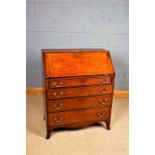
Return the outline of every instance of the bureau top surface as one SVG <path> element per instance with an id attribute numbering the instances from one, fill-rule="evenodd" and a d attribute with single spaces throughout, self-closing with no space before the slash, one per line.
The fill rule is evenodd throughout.
<path id="1" fill-rule="evenodd" d="M 55 77 L 59 77 L 78 76 L 93 75 L 110 74 L 114 74 L 114 71 L 110 54 L 107 50 L 85 50 L 79 49 L 67 50 L 53 50 L 47 49 L 49 50 L 42 50 L 43 54 L 44 71 L 45 75 L 46 78 Z"/>

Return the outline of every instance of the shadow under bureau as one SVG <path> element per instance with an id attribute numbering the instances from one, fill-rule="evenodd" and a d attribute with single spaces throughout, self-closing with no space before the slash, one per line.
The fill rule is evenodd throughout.
<path id="1" fill-rule="evenodd" d="M 47 133 L 46 138 L 48 139 L 52 130 L 56 128 L 66 127 L 69 128 L 79 128 L 87 126 L 101 121 L 105 122 L 108 129 L 110 129 L 110 121 L 112 106 L 112 101 L 113 95 L 115 74 L 109 50 L 99 49 L 72 49 L 56 50 L 46 49 L 42 50 L 43 66 L 43 73 L 44 95 L 44 118 L 46 121 L 46 127 Z"/>

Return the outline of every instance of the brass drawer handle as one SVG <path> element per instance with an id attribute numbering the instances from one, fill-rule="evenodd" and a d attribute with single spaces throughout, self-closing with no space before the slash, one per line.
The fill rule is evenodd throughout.
<path id="1" fill-rule="evenodd" d="M 101 118 L 104 117 L 105 112 L 97 112 L 97 116 Z"/>
<path id="2" fill-rule="evenodd" d="M 55 82 L 52 83 L 55 87 L 57 83 Z"/>
<path id="3" fill-rule="evenodd" d="M 65 120 L 64 119 L 63 117 L 58 117 L 60 118 L 54 118 L 55 122 L 60 123 Z"/>
<path id="4" fill-rule="evenodd" d="M 57 86 L 57 82 L 53 81 L 55 82 L 52 82 L 53 87 L 54 86 Z M 60 80 L 59 85 L 62 86 L 63 84 L 62 80 L 61 82 Z"/>
<path id="5" fill-rule="evenodd" d="M 100 79 L 100 83 L 102 84 L 105 83 L 109 83 L 110 82 L 109 78 L 102 78 L 104 79 Z"/>
<path id="6" fill-rule="evenodd" d="M 105 98 L 104 101 L 107 102 L 110 100 L 107 98 Z"/>
<path id="7" fill-rule="evenodd" d="M 55 91 L 53 94 L 56 98 L 60 98 L 63 94 L 62 90 L 58 95 Z"/>
<path id="8" fill-rule="evenodd" d="M 63 82 L 61 80 L 59 84 L 62 85 L 63 85 Z"/>
<path id="9" fill-rule="evenodd" d="M 99 99 L 99 103 L 102 105 L 105 105 L 108 100 L 109 99 Z"/>
<path id="10" fill-rule="evenodd" d="M 109 101 L 108 98 L 104 98 L 106 99 L 99 99 L 100 104 L 102 102 L 108 102 Z"/>
<path id="11" fill-rule="evenodd" d="M 99 90 L 102 94 L 103 93 L 109 89 L 106 87 L 102 87 L 104 88 L 99 88 Z"/>
<path id="12" fill-rule="evenodd" d="M 106 77 L 105 82 L 110 82 L 109 78 L 107 78 Z"/>
<path id="13" fill-rule="evenodd" d="M 61 109 L 63 106 L 63 104 L 61 103 L 59 104 L 55 104 L 53 105 L 57 111 L 58 110 Z"/>

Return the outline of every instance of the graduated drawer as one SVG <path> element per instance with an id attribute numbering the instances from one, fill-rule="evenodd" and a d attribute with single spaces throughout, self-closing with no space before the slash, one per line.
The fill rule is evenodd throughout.
<path id="1" fill-rule="evenodd" d="M 50 126 L 56 126 L 68 124 L 84 122 L 95 121 L 104 120 L 108 120 L 110 112 L 110 111 L 109 107 L 104 107 L 106 108 L 94 108 L 79 110 L 75 110 L 63 112 L 52 113 L 48 114 L 48 121 Z"/>
<path id="2" fill-rule="evenodd" d="M 102 76 L 104 77 L 100 76 L 102 77 L 92 77 L 88 78 L 84 77 L 74 78 L 60 78 L 47 80 L 47 86 L 48 88 L 63 87 L 73 86 L 86 85 L 104 84 L 110 84 L 112 81 L 112 77 L 108 77 L 108 76 L 106 77 Z"/>
<path id="3" fill-rule="evenodd" d="M 70 97 L 87 96 L 96 95 L 111 94 L 113 89 L 112 90 L 112 85 L 97 85 L 95 86 L 86 86 L 74 87 L 58 88 L 48 89 L 47 91 L 47 95 L 48 99 L 53 99 L 66 98 Z"/>
<path id="4" fill-rule="evenodd" d="M 105 106 L 111 105 L 112 96 L 105 95 L 107 96 L 97 96 L 83 97 L 77 98 L 61 99 L 48 101 L 48 112 L 62 111 L 69 110 L 85 108 L 95 107 L 100 106 L 104 107 Z"/>

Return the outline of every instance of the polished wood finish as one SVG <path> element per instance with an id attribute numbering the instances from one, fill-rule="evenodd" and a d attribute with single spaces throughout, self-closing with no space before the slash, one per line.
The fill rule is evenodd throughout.
<path id="1" fill-rule="evenodd" d="M 95 86 L 88 86 L 72 87 L 62 88 L 48 89 L 47 92 L 47 97 L 50 99 L 67 98 L 70 97 L 75 97 L 79 96 L 79 97 L 83 96 L 100 95 L 107 94 L 111 94 L 113 89 L 112 85 L 97 85 Z"/>
<path id="2" fill-rule="evenodd" d="M 48 112 L 52 112 L 65 111 L 69 110 L 85 108 L 98 107 L 102 107 L 109 106 L 111 105 L 112 97 L 111 95 L 100 95 L 98 96 L 94 96 L 80 97 L 79 99 L 79 97 L 63 99 L 54 100 L 48 101 Z"/>
<path id="3" fill-rule="evenodd" d="M 77 123 L 91 121 L 98 121 L 102 120 L 103 121 L 108 120 L 110 112 L 109 114 L 109 107 L 104 107 L 106 108 L 96 108 L 82 109 L 74 110 L 65 112 L 61 112 L 53 113 L 48 114 L 49 124 L 49 125 L 55 127 L 56 125 L 56 127 L 60 125 L 64 125 L 68 124 Z"/>
<path id="4" fill-rule="evenodd" d="M 110 121 L 113 95 L 115 74 L 110 55 L 109 51 L 105 50 L 98 49 L 92 50 L 80 49 L 52 50 L 43 50 L 43 77 L 44 91 L 44 117 L 46 121 L 46 125 L 47 133 L 46 138 L 49 139 L 51 130 L 61 127 L 78 128 L 88 126 L 95 123 L 102 121 L 106 122 L 107 129 L 110 129 Z"/>
<path id="5" fill-rule="evenodd" d="M 109 56 L 109 52 L 105 50 L 104 49 L 104 53 L 102 50 L 89 50 L 89 52 L 86 52 L 86 50 L 82 50 L 78 49 L 80 50 L 52 50 L 52 54 L 51 55 L 51 50 L 45 50 L 46 52 L 44 53 L 45 61 L 45 76 L 46 78 L 51 77 L 61 77 L 78 76 L 91 75 L 114 74 L 113 66 L 111 65 L 111 61 Z"/>
<path id="6" fill-rule="evenodd" d="M 43 88 L 41 87 L 26 87 L 26 95 L 30 95 L 41 96 L 43 95 Z"/>
<path id="7" fill-rule="evenodd" d="M 47 81 L 47 87 L 50 88 L 64 87 L 77 86 L 91 85 L 100 84 L 98 85 L 104 84 L 108 84 L 112 82 L 112 77 L 106 76 L 108 77 L 103 76 L 99 76 L 97 77 L 90 77 L 92 78 L 84 77 L 76 78 L 76 79 L 72 77 L 73 78 L 66 78 L 68 79 L 64 78 L 54 79 L 51 80 L 51 79 Z"/>

